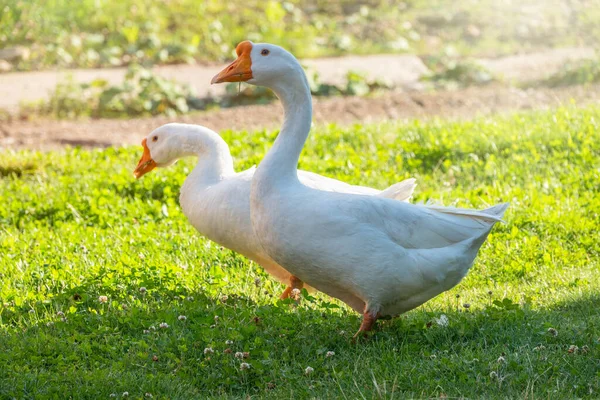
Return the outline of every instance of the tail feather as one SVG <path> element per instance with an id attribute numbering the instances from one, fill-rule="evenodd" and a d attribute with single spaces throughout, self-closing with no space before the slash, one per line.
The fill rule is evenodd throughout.
<path id="1" fill-rule="evenodd" d="M 486 209 L 482 210 L 474 210 L 450 207 L 434 206 L 425 206 L 428 208 L 435 211 L 442 213 L 449 214 L 460 215 L 486 221 L 493 222 L 502 222 L 502 217 L 509 205 L 509 203 L 502 203 Z"/>
<path id="2" fill-rule="evenodd" d="M 487 208 L 481 211 L 482 213 L 494 215 L 498 217 L 498 218 L 502 218 L 510 203 L 506 202 L 506 203 L 497 204 L 497 205 Z"/>
<path id="3" fill-rule="evenodd" d="M 392 199 L 400 201 L 409 201 L 416 187 L 416 179 L 412 178 L 409 178 L 393 185 L 384 190 L 381 191 L 378 196 Z"/>

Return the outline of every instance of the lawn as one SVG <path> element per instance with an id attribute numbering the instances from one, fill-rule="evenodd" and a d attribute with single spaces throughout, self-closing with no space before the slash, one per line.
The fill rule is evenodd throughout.
<path id="1" fill-rule="evenodd" d="M 217 398 L 341 398 L 346 399 L 452 397 L 487 398 L 598 398 L 600 391 L 600 296 L 599 257 L 600 107 L 578 108 L 574 106 L 546 112 L 537 112 L 459 122 L 416 121 L 348 127 L 324 126 L 315 128 L 303 154 L 300 167 L 354 183 L 381 187 L 411 176 L 419 180 L 414 201 L 434 201 L 479 208 L 502 201 L 511 201 L 505 224 L 496 226 L 466 279 L 454 289 L 399 318 L 381 322 L 373 338 L 356 346 L 349 341 L 361 320 L 345 306 L 322 295 L 306 295 L 298 307 L 276 299 L 282 288 L 251 262 L 198 236 L 178 207 L 178 189 L 194 162 L 190 159 L 135 181 L 131 175 L 140 155 L 140 148 L 0 153 L 0 398 L 107 398 L 114 397 L 192 399 Z M 276 136 L 274 132 L 223 132 L 241 169 L 258 163 Z"/>

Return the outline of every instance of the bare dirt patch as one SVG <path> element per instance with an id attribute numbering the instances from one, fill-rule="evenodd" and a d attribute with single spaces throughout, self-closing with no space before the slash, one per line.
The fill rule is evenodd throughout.
<path id="1" fill-rule="evenodd" d="M 412 55 L 372 55 L 368 56 L 347 56 L 300 60 L 304 65 L 319 75 L 321 81 L 333 84 L 344 84 L 347 71 L 362 71 L 372 78 L 380 78 L 384 77 L 391 83 L 399 87 L 413 87 L 428 70 L 419 57 Z M 4 74 L 0 74 L 0 90 L 11 95 L 7 96 L 0 96 L 0 107 L 12 111 L 18 110 L 19 104 L 23 102 L 30 102 L 46 98 L 59 82 L 63 82 L 67 77 L 71 77 L 75 82 L 90 82 L 96 79 L 106 80 L 109 84 L 114 85 L 120 84 L 125 78 L 128 68 L 107 68 L 103 69 L 80 69 L 56 71 L 19 72 Z M 159 76 L 191 86 L 198 97 L 222 96 L 225 92 L 225 85 L 211 85 L 210 81 L 225 65 L 208 66 L 204 65 L 190 65 L 188 64 L 155 66 L 152 71 Z"/>
<path id="2" fill-rule="evenodd" d="M 445 92 L 390 92 L 374 98 L 348 97 L 317 99 L 314 103 L 314 120 L 316 124 L 331 123 L 346 124 L 417 118 L 441 117 L 450 118 L 470 118 L 474 116 L 553 107 L 574 102 L 579 105 L 600 102 L 600 85 L 552 89 L 517 89 L 498 85 Z M 279 102 L 267 105 L 247 106 L 193 114 L 174 118 L 161 117 L 121 120 L 100 119 L 96 120 L 61 121 L 42 119 L 31 121 L 16 121 L 0 123 L 0 147 L 14 149 L 25 148 L 45 150 L 67 146 L 102 147 L 115 145 L 138 144 L 150 131 L 163 124 L 174 121 L 204 125 L 218 131 L 226 129 L 244 130 L 275 129 L 280 126 L 282 119 L 282 110 Z"/>
<path id="3" fill-rule="evenodd" d="M 430 71 L 417 55 L 378 55 L 331 57 L 301 60 L 302 64 L 318 74 L 321 81 L 330 84 L 344 84 L 347 71 L 359 71 L 372 79 L 383 79 L 400 88 L 413 89 L 421 87 L 419 80 Z M 12 112 L 17 111 L 21 102 L 30 102 L 46 98 L 59 82 L 63 81 L 70 75 L 75 82 L 90 82 L 95 79 L 105 80 L 112 85 L 118 84 L 124 80 L 127 68 L 106 68 L 104 69 L 81 69 L 52 71 L 18 72 L 0 74 L 0 92 L 11 94 L 0 97 L 0 108 L 6 109 Z M 532 53 L 492 58 L 483 58 L 477 60 L 495 75 L 510 81 L 524 81 L 543 78 L 555 72 L 566 62 L 595 58 L 595 49 L 583 47 L 552 49 Z M 222 69 L 224 65 L 165 65 L 153 67 L 153 72 L 162 77 L 190 85 L 199 97 L 224 95 L 225 85 L 210 85 L 211 78 Z"/>
<path id="4" fill-rule="evenodd" d="M 489 114 L 555 106 L 573 101 L 579 104 L 598 102 L 600 95 L 600 85 L 554 89 L 544 88 L 523 90 L 500 84 L 445 92 L 422 92 L 410 90 L 420 87 L 419 78 L 428 71 L 417 56 L 352 56 L 302 61 L 319 74 L 324 82 L 338 82 L 350 70 L 367 71 L 371 77 L 384 77 L 408 91 L 398 90 L 370 98 L 349 97 L 317 98 L 314 103 L 314 123 L 332 123 L 345 124 L 414 118 L 440 117 L 463 118 Z M 141 138 L 160 125 L 173 121 L 206 125 L 215 130 L 233 129 L 237 130 L 276 129 L 281 125 L 282 109 L 278 103 L 202 112 L 173 118 L 161 117 L 114 120 L 107 119 L 64 121 L 49 119 L 38 119 L 27 121 L 0 122 L 0 148 L 12 148 L 51 149 L 66 146 L 98 147 L 139 143 Z M 496 75 L 502 76 L 508 81 L 522 81 L 548 75 L 566 62 L 595 57 L 595 51 L 585 48 L 551 50 L 480 61 Z M 63 73 L 55 71 L 0 74 L 0 89 L 11 96 L 0 96 L 0 107 L 16 108 L 21 100 L 29 100 L 45 96 L 47 91 L 54 86 Z M 210 79 L 221 67 L 179 65 L 157 67 L 156 72 L 165 77 L 174 78 L 194 86 L 198 94 L 209 94 L 225 90 L 223 85 L 209 86 Z M 97 70 L 73 70 L 74 79 L 80 81 L 102 78 L 114 83 L 120 82 L 125 72 L 123 68 Z"/>

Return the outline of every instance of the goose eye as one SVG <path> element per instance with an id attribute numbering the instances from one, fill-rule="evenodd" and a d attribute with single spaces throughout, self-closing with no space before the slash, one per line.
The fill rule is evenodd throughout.
<path id="1" fill-rule="evenodd" d="M 153 136 L 152 139 L 153 142 L 156 142 L 158 140 L 158 136 Z"/>
<path id="2" fill-rule="evenodd" d="M 265 56 L 269 55 L 270 51 L 268 49 L 264 49 L 261 51 L 261 55 Z"/>

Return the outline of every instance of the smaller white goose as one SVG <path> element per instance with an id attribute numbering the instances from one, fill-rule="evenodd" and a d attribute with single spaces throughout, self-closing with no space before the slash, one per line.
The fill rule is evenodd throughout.
<path id="1" fill-rule="evenodd" d="M 215 132 L 203 126 L 186 124 L 170 123 L 157 128 L 142 141 L 143 154 L 134 172 L 134 177 L 139 178 L 157 167 L 166 167 L 175 163 L 178 159 L 189 156 L 199 157 L 197 165 L 186 179 L 180 191 L 180 203 L 184 213 L 190 222 L 202 235 L 223 246 L 239 253 L 256 262 L 279 281 L 288 286 L 280 297 L 287 298 L 293 289 L 301 289 L 305 283 L 291 274 L 270 258 L 262 249 L 252 229 L 250 214 L 250 189 L 255 167 L 238 173 L 234 171 L 233 161 L 227 143 Z M 365 187 L 351 185 L 316 174 L 304 171 L 298 171 L 298 175 L 303 184 L 317 190 L 379 196 L 404 201 L 409 199 L 415 188 L 415 179 L 408 179 L 394 185 L 383 191 Z"/>

